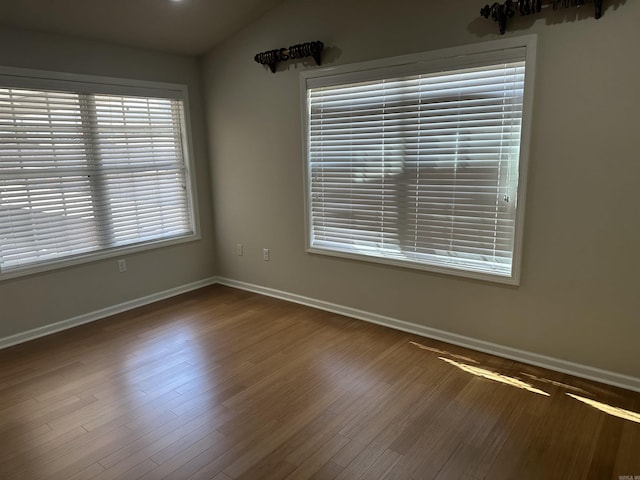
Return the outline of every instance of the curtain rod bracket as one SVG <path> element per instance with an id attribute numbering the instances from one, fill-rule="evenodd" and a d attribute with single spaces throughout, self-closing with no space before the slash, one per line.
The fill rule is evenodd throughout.
<path id="1" fill-rule="evenodd" d="M 254 60 L 258 63 L 269 66 L 272 73 L 276 73 L 277 63 L 291 59 L 312 57 L 317 65 L 321 66 L 321 55 L 324 45 L 321 41 L 314 41 L 305 43 L 293 45 L 288 48 L 283 48 L 271 50 L 259 53 L 254 56 Z"/>
<path id="2" fill-rule="evenodd" d="M 485 5 L 480 11 L 480 15 L 485 18 L 491 18 L 498 23 L 500 34 L 504 34 L 506 30 L 507 20 L 511 18 L 515 15 L 517 4 L 517 10 L 521 16 L 537 14 L 542 11 L 543 6 L 549 7 L 550 5 L 555 10 L 561 8 L 580 7 L 588 3 L 594 3 L 595 11 L 595 18 L 598 19 L 602 17 L 604 0 L 506 0 L 502 3 L 496 2 L 491 5 Z"/>

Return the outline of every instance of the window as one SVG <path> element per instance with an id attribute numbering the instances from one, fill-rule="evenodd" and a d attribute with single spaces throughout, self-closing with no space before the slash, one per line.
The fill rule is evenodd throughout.
<path id="1" fill-rule="evenodd" d="M 54 74 L 5 69 L 0 72 L 0 274 L 3 278 L 59 266 L 61 262 L 84 261 L 146 247 L 194 238 L 196 234 L 188 165 L 185 120 L 185 87 L 84 77 L 62 78 Z"/>
<path id="2" fill-rule="evenodd" d="M 303 72 L 306 167 L 307 235 L 309 252 L 370 260 L 514 284 L 519 282 L 519 256 L 521 239 L 531 85 L 535 37 L 528 37 L 350 66 Z"/>

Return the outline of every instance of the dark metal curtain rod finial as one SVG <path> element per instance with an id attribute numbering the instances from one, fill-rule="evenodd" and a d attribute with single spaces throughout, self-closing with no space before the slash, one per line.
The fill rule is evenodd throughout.
<path id="1" fill-rule="evenodd" d="M 506 28 L 507 20 L 515 15 L 516 9 L 522 16 L 540 13 L 542 9 L 543 5 L 552 6 L 554 10 L 561 8 L 578 7 L 585 5 L 587 3 L 594 3 L 595 7 L 595 18 L 598 19 L 603 15 L 603 0 L 506 0 L 502 3 L 496 2 L 491 5 L 485 5 L 480 11 L 480 15 L 485 18 L 491 18 L 498 23 L 500 34 L 505 34 Z"/>
<path id="2" fill-rule="evenodd" d="M 321 41 L 316 41 L 293 45 L 288 48 L 283 48 L 271 50 L 256 54 L 253 59 L 257 62 L 264 65 L 268 65 L 272 73 L 276 73 L 277 63 L 288 60 L 299 58 L 312 57 L 319 67 L 321 64 L 321 55 L 324 45 Z"/>

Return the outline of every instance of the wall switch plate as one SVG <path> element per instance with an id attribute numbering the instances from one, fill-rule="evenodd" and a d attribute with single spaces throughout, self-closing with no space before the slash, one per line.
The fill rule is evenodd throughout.
<path id="1" fill-rule="evenodd" d="M 243 256 L 243 245 L 240 243 L 239 242 L 236 246 L 236 251 L 238 256 Z"/>
<path id="2" fill-rule="evenodd" d="M 121 259 L 117 261 L 118 267 L 119 272 L 122 273 L 127 271 L 127 266 L 126 261 L 125 259 Z"/>
<path id="3" fill-rule="evenodd" d="M 270 251 L 268 248 L 264 248 L 263 251 L 263 260 L 266 261 L 270 261 Z"/>

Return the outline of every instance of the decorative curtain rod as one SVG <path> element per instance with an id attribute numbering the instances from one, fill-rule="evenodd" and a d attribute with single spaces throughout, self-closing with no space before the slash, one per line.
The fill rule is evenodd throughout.
<path id="1" fill-rule="evenodd" d="M 507 20 L 515 15 L 516 9 L 523 16 L 540 13 L 542 8 L 551 7 L 555 10 L 562 8 L 580 7 L 588 3 L 594 3 L 595 7 L 595 18 L 598 19 L 603 15 L 603 0 L 505 0 L 503 3 L 495 2 L 491 6 L 487 5 L 480 10 L 480 15 L 485 18 L 491 18 L 499 24 L 500 34 L 505 34 Z"/>
<path id="2" fill-rule="evenodd" d="M 271 50 L 256 54 L 254 58 L 256 62 L 264 65 L 268 65 L 272 73 L 276 73 L 277 62 L 279 62 L 297 58 L 313 57 L 317 65 L 321 66 L 321 53 L 325 45 L 320 41 L 314 41 L 291 46 L 288 48 L 283 48 Z"/>

